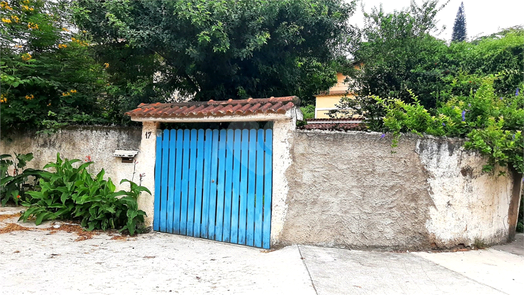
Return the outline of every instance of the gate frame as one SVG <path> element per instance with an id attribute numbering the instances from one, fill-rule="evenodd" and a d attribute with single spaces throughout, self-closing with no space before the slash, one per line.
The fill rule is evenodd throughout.
<path id="1" fill-rule="evenodd" d="M 174 116 L 170 117 L 162 116 L 135 117 L 129 112 L 132 121 L 142 122 L 142 135 L 139 153 L 136 158 L 136 173 L 141 175 L 141 184 L 151 190 L 151 195 L 142 192 L 138 200 L 139 209 L 146 211 L 145 224 L 146 228 L 152 226 L 154 217 L 155 181 L 156 147 L 157 135 L 163 131 L 159 129 L 160 123 L 198 123 L 221 122 L 240 122 L 273 121 L 273 166 L 271 234 L 271 245 L 277 244 L 284 225 L 285 215 L 287 211 L 286 200 L 289 188 L 288 181 L 284 174 L 292 163 L 291 154 L 292 142 L 297 120 L 302 120 L 302 114 L 298 106 L 298 99 L 293 97 L 294 106 L 283 113 L 267 113 L 263 112 L 246 115 L 241 115 L 233 113 L 229 115 L 219 114 L 209 116 L 197 117 Z M 258 99 L 251 99 L 251 104 L 255 104 Z M 202 102 L 203 106 L 208 102 Z"/>

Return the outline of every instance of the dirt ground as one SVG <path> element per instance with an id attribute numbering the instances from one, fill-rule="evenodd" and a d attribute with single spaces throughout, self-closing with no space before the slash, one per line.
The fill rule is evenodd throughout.
<path id="1" fill-rule="evenodd" d="M 427 252 L 378 252 L 328 248 L 302 245 L 295 245 L 269 251 L 244 246 L 157 232 L 142 234 L 135 237 L 122 236 L 116 232 L 85 232 L 78 225 L 60 222 L 47 222 L 39 226 L 30 223 L 17 222 L 21 208 L 0 208 L 0 294 L 211 294 L 303 294 L 307 295 L 352 294 L 364 295 L 387 294 L 481 294 L 486 295 L 521 294 L 524 289 L 524 235 L 519 234 L 513 243 L 493 247 L 489 249 L 439 253 Z"/>
<path id="2" fill-rule="evenodd" d="M 296 249 L 282 249 L 278 251 L 265 251 L 260 249 L 174 235 L 154 232 L 133 237 L 123 237 L 117 233 L 97 233 L 83 232 L 78 226 L 59 222 L 47 222 L 37 227 L 32 223 L 17 222 L 21 208 L 0 208 L 0 294 L 143 294 L 160 293 L 195 294 L 315 294 L 306 270 Z"/>

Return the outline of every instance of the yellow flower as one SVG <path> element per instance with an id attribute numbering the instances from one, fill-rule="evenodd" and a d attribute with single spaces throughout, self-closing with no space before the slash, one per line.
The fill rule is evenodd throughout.
<path id="1" fill-rule="evenodd" d="M 50 103 L 46 106 L 51 106 L 51 103 Z"/>
<path id="2" fill-rule="evenodd" d="M 11 20 L 6 18 L 2 18 L 2 22 L 7 23 L 11 23 Z"/>
<path id="3" fill-rule="evenodd" d="M 71 39 L 72 41 L 76 41 L 77 39 L 73 37 Z"/>
<path id="4" fill-rule="evenodd" d="M 69 32 L 70 31 L 66 28 L 62 28 L 63 31 L 65 31 Z"/>
<path id="5" fill-rule="evenodd" d="M 69 91 L 72 93 L 77 93 L 77 90 L 73 89 Z"/>
<path id="6" fill-rule="evenodd" d="M 34 95 L 30 94 L 32 95 L 27 95 L 24 97 L 28 100 L 32 100 L 34 97 Z"/>
<path id="7" fill-rule="evenodd" d="M 0 8 L 3 8 L 8 10 L 12 10 L 12 8 L 8 6 L 8 3 L 4 1 L 0 2 Z"/>
<path id="8" fill-rule="evenodd" d="M 22 9 L 25 10 L 29 10 L 29 7 L 26 5 L 22 5 Z"/>
<path id="9" fill-rule="evenodd" d="M 13 15 L 12 14 L 11 19 L 12 19 L 16 22 L 20 21 L 19 20 L 19 18 L 17 16 Z"/>
<path id="10" fill-rule="evenodd" d="M 37 24 L 30 22 L 28 24 L 28 28 L 31 29 L 37 29 L 39 28 L 38 24 Z"/>
<path id="11" fill-rule="evenodd" d="M 109 64 L 108 63 L 104 63 L 104 68 L 108 69 L 107 68 L 109 67 Z"/>
<path id="12" fill-rule="evenodd" d="M 22 60 L 27 61 L 31 59 L 33 57 L 28 53 L 24 53 L 22 56 Z"/>
<path id="13" fill-rule="evenodd" d="M 84 33 L 84 34 L 88 32 L 84 30 L 81 32 Z"/>
<path id="14" fill-rule="evenodd" d="M 7 98 L 5 94 L 1 94 L 0 99 L 0 103 L 4 103 L 7 102 Z"/>
<path id="15" fill-rule="evenodd" d="M 67 48 L 67 45 L 65 44 L 59 44 L 58 47 L 59 49 L 66 48 Z"/>

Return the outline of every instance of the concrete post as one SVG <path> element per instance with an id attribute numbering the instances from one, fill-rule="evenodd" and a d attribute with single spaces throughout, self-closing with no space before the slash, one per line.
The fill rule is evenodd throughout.
<path id="1" fill-rule="evenodd" d="M 287 205 L 286 201 L 289 189 L 288 181 L 285 173 L 292 163 L 291 152 L 293 133 L 296 128 L 296 117 L 285 120 L 279 120 L 274 122 L 273 129 L 273 183 L 272 206 L 271 233 L 271 245 L 279 243 L 279 237 L 283 229 L 287 210 Z"/>
<path id="2" fill-rule="evenodd" d="M 143 122 L 141 145 L 139 153 L 136 158 L 138 162 L 136 172 L 138 175 L 143 174 L 141 185 L 146 187 L 151 191 L 151 195 L 143 192 L 138 199 L 138 204 L 140 209 L 146 212 L 147 216 L 145 219 L 145 227 L 152 226 L 154 213 L 154 200 L 155 178 L 155 168 L 156 146 L 156 133 L 159 126 L 158 122 L 147 122 Z"/>

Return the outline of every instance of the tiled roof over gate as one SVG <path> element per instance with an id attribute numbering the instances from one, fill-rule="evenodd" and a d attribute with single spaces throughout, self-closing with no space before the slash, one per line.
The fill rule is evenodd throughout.
<path id="1" fill-rule="evenodd" d="M 256 99 L 251 98 L 243 100 L 234 100 L 230 99 L 226 101 L 216 101 L 212 100 L 205 102 L 166 103 L 140 104 L 136 109 L 125 113 L 133 119 L 144 118 L 174 118 L 195 117 L 218 116 L 242 116 L 258 114 L 262 113 L 267 114 L 284 114 L 289 110 L 299 103 L 299 99 L 294 96 L 289 96 L 285 97 L 276 97 Z"/>

